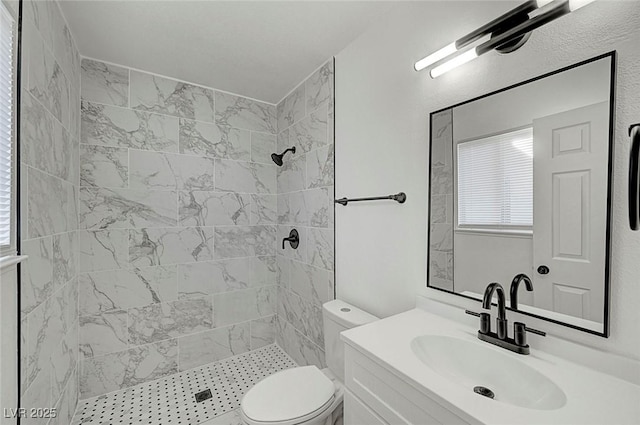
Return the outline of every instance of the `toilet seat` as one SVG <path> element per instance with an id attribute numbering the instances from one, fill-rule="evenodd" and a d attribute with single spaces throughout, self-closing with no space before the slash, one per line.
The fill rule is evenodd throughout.
<path id="1" fill-rule="evenodd" d="M 290 425 L 303 423 L 319 416 L 334 407 L 336 388 L 332 380 L 315 366 L 305 366 L 282 371 L 268 377 L 258 383 L 246 393 L 241 402 L 241 411 L 243 419 L 249 424 L 262 425 Z"/>

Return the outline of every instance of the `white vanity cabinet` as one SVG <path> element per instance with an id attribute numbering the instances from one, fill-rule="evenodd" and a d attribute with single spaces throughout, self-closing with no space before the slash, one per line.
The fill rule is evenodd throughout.
<path id="1" fill-rule="evenodd" d="M 429 425 L 444 424 L 451 425 L 475 423 L 462 418 L 442 406 L 435 400 L 404 381 L 386 368 L 346 343 L 345 350 L 345 380 L 346 390 L 344 406 L 344 425 L 410 424 L 415 425 Z"/>

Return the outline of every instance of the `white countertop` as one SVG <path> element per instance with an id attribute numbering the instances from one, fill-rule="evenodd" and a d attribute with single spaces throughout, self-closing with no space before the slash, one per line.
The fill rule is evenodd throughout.
<path id="1" fill-rule="evenodd" d="M 640 386 L 537 350 L 532 346 L 530 355 L 520 355 L 478 340 L 476 334 L 477 330 L 420 309 L 416 309 L 343 332 L 342 340 L 366 355 L 426 395 L 462 417 L 472 417 L 479 422 L 489 424 L 593 424 L 603 425 L 624 424 L 640 424 Z M 413 352 L 410 345 L 413 338 L 426 334 L 451 336 L 483 344 L 488 348 L 499 351 L 527 364 L 552 380 L 564 391 L 568 402 L 557 410 L 537 410 L 513 406 L 502 402 L 481 397 L 439 374 L 423 363 Z M 477 367 L 483 367 L 480 359 Z"/>

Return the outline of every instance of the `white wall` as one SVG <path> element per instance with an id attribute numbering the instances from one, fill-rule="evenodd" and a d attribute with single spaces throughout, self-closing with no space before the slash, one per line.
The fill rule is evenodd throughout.
<path id="1" fill-rule="evenodd" d="M 628 230 L 626 205 L 628 142 L 626 131 L 629 124 L 640 121 L 640 2 L 598 2 L 538 29 L 523 48 L 507 56 L 490 53 L 433 81 L 426 72 L 418 73 L 411 68 L 415 61 L 510 9 L 515 3 L 497 2 L 401 2 L 336 57 L 336 197 L 378 195 L 404 191 L 409 199 L 403 206 L 391 202 L 357 204 L 336 208 L 336 273 L 338 297 L 381 316 L 387 316 L 413 307 L 416 295 L 433 291 L 426 288 L 426 245 L 428 118 L 430 112 L 615 49 L 618 53 L 615 171 L 611 297 L 611 336 L 608 340 L 549 324 L 546 331 L 606 350 L 638 358 L 640 310 L 637 306 L 640 295 L 640 234 Z M 451 297 L 450 302 L 458 303 L 458 298 Z"/>

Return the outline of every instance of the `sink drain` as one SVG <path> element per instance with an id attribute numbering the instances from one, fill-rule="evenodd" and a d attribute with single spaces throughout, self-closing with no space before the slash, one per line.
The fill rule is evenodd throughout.
<path id="1" fill-rule="evenodd" d="M 483 396 L 493 399 L 495 395 L 494 395 L 493 391 L 485 387 L 481 386 L 475 386 L 473 389 L 474 392 Z"/>

